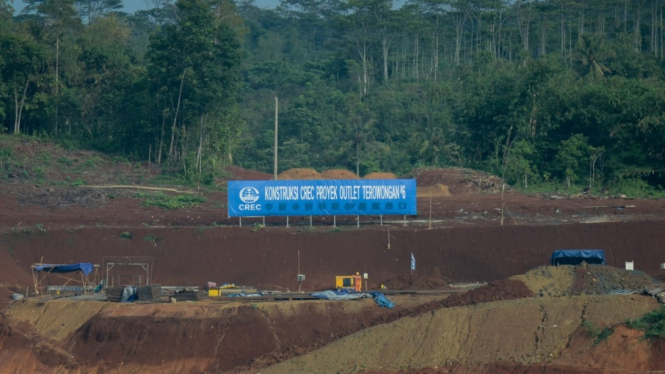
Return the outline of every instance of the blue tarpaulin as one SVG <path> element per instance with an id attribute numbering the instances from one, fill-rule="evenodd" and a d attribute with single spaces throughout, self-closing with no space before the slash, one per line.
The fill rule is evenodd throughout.
<path id="1" fill-rule="evenodd" d="M 550 260 L 552 265 L 576 265 L 582 263 L 583 261 L 590 264 L 600 264 L 605 265 L 605 255 L 603 250 L 593 249 L 586 249 L 582 250 L 576 249 L 578 250 L 557 250 L 553 252 Z"/>
<path id="2" fill-rule="evenodd" d="M 123 289 L 122 299 L 121 300 L 122 303 L 133 302 L 137 300 L 138 298 L 137 291 L 136 287 L 132 286 L 128 286 Z"/>
<path id="3" fill-rule="evenodd" d="M 310 294 L 313 296 L 321 299 L 338 301 L 345 300 L 353 300 L 367 298 L 372 297 L 377 304 L 382 307 L 388 308 L 392 308 L 396 305 L 381 292 L 351 292 L 344 290 L 328 290 L 326 291 L 317 292 Z"/>
<path id="4" fill-rule="evenodd" d="M 34 266 L 34 270 L 55 273 L 69 273 L 73 272 L 82 271 L 86 277 L 88 275 L 93 271 L 94 267 L 92 263 L 78 263 L 74 264 L 45 264 Z"/>
<path id="5" fill-rule="evenodd" d="M 311 296 L 316 297 L 321 299 L 332 300 L 350 300 L 367 298 L 371 296 L 367 293 L 360 293 L 354 292 L 336 291 L 329 290 L 325 291 L 317 292 L 311 294 Z"/>
<path id="6" fill-rule="evenodd" d="M 372 292 L 371 294 L 374 298 L 374 300 L 379 306 L 391 309 L 395 306 L 395 304 L 383 294 L 379 292 Z"/>

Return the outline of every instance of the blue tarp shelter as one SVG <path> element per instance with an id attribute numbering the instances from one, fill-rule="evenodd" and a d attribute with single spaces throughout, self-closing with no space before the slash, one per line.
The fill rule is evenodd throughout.
<path id="1" fill-rule="evenodd" d="M 553 252 L 550 261 L 553 266 L 562 265 L 577 265 L 583 262 L 590 264 L 598 264 L 605 265 L 605 255 L 603 250 L 595 249 L 577 249 L 573 250 L 557 250 Z"/>
<path id="2" fill-rule="evenodd" d="M 83 272 L 84 276 L 88 276 L 94 269 L 94 265 L 91 263 L 77 263 L 75 264 L 43 264 L 35 265 L 34 268 L 35 270 L 40 271 L 54 273 L 69 273 L 81 271 Z"/>
<path id="3" fill-rule="evenodd" d="M 98 265 L 94 265 L 91 263 L 57 264 L 52 264 L 38 263 L 31 266 L 32 270 L 33 280 L 36 294 L 39 294 L 42 288 L 41 284 L 43 280 L 47 278 L 49 274 L 57 275 L 57 276 L 66 280 L 63 286 L 67 286 L 71 282 L 81 283 L 85 294 L 86 290 L 88 286 L 88 275 L 92 273 Z M 63 274 L 67 274 L 70 273 L 76 273 L 80 274 L 80 280 L 75 279 L 70 276 L 60 275 Z"/>

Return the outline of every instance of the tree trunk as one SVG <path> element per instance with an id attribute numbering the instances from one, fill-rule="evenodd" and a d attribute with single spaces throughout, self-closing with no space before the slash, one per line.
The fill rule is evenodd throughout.
<path id="1" fill-rule="evenodd" d="M 565 56 L 565 43 L 566 39 L 565 30 L 565 17 L 563 13 L 563 7 L 562 5 L 560 12 L 561 10 L 560 27 L 560 34 L 561 54 L 563 56 Z"/>
<path id="2" fill-rule="evenodd" d="M 18 96 L 16 90 L 16 84 L 15 87 L 15 117 L 14 130 L 14 134 L 19 134 L 21 130 L 21 125 L 22 111 L 24 106 L 30 79 L 26 76 L 26 81 L 23 92 L 20 104 L 20 106 L 18 102 Z"/>
<path id="3" fill-rule="evenodd" d="M 522 6 L 518 13 L 518 22 L 519 30 L 522 41 L 523 50 L 528 52 L 529 48 L 529 43 L 530 25 L 531 15 L 530 8 L 530 4 L 526 12 Z"/>
<path id="4" fill-rule="evenodd" d="M 199 173 L 200 176 L 202 172 L 202 158 L 203 138 L 204 120 L 204 116 L 203 115 L 200 120 L 199 137 L 199 144 L 197 152 L 197 165 Z"/>
<path id="5" fill-rule="evenodd" d="M 176 152 L 174 143 L 177 121 L 181 103 L 182 93 L 186 72 L 186 68 L 184 68 L 180 84 L 179 92 L 174 120 L 172 128 L 172 133 L 170 146 L 169 151 L 169 160 L 173 157 Z"/>
<path id="6" fill-rule="evenodd" d="M 388 39 L 385 35 L 382 40 L 383 60 L 383 74 L 384 82 L 387 82 L 389 80 L 388 69 L 388 62 L 389 50 L 392 39 Z"/>
<path id="7" fill-rule="evenodd" d="M 55 111 L 55 120 L 54 133 L 57 138 L 58 134 L 58 120 L 59 98 L 59 36 L 56 39 L 56 58 L 55 81 L 55 102 L 56 106 Z"/>
<path id="8" fill-rule="evenodd" d="M 159 146 L 157 161 L 158 164 L 161 165 L 162 151 L 164 140 L 165 128 L 166 116 L 164 112 L 162 115 L 163 119 L 162 123 L 160 139 Z M 166 95 L 165 97 L 165 101 L 164 106 L 166 110 Z"/>
<path id="9" fill-rule="evenodd" d="M 358 177 L 360 177 L 359 170 L 359 161 L 360 163 L 359 149 L 360 141 L 356 141 L 356 173 Z"/>

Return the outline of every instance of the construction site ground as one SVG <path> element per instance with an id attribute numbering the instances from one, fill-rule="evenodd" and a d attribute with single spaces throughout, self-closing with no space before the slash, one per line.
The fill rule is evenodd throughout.
<path id="1" fill-rule="evenodd" d="M 242 220 L 227 218 L 225 182 L 234 179 L 271 179 L 269 174 L 229 167 L 228 176 L 206 189 L 150 182 L 161 173 L 156 165 L 118 163 L 91 152 L 70 153 L 39 142 L 27 141 L 7 144 L 22 164 L 0 181 L 0 309 L 0 373 L 431 373 L 637 373 L 665 370 L 661 340 L 646 340 L 642 331 L 628 328 L 625 322 L 661 307 L 655 298 L 641 294 L 607 295 L 611 291 L 656 287 L 665 275 L 662 245 L 665 241 L 665 201 L 575 194 L 527 194 L 509 190 L 505 196 L 505 217 L 501 226 L 500 181 L 495 177 L 464 169 L 413 171 L 419 187 L 418 216 L 360 217 L 359 227 L 355 217 L 329 217 L 302 217 L 279 218 Z M 31 297 L 12 303 L 10 296 L 33 286 L 30 266 L 37 262 L 60 263 L 89 262 L 100 264 L 105 256 L 154 257 L 153 284 L 204 288 L 208 281 L 249 285 L 259 290 L 297 291 L 296 274 L 305 274 L 303 292 L 331 289 L 336 275 L 368 273 L 370 290 L 385 284 L 391 290 L 446 290 L 459 283 L 479 283 L 480 287 L 456 294 L 391 294 L 395 309 L 380 308 L 372 299 L 353 301 L 244 301 L 217 299 L 169 304 L 116 303 L 62 298 Z M 146 205 L 147 197 L 158 192 L 126 188 L 91 188 L 98 185 L 133 185 L 175 189 L 205 198 L 203 203 L 171 210 Z M 548 259 L 553 249 L 604 249 L 608 268 L 548 267 Z M 53 160 L 41 177 L 33 175 L 34 164 L 48 152 Z M 611 326 L 613 333 L 600 342 L 588 332 L 590 326 L 600 330 Z M 639 272 L 618 271 L 631 260 Z M 416 273 L 410 274 L 411 253 L 417 260 Z"/>

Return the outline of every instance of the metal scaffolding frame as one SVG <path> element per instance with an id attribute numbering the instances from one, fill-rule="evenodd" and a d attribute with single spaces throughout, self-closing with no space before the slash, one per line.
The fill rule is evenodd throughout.
<path id="1" fill-rule="evenodd" d="M 112 283 L 109 283 L 109 276 L 113 268 L 120 266 L 129 266 L 140 267 L 142 274 L 144 271 L 145 277 L 145 284 L 141 284 L 142 282 L 143 275 L 135 274 L 128 275 L 131 277 L 131 284 L 137 286 L 150 285 L 152 280 L 152 274 L 154 267 L 154 258 L 147 256 L 107 256 L 103 258 L 103 267 L 105 270 L 105 286 L 116 286 L 116 278 L 119 285 L 130 285 L 130 284 L 122 284 L 122 275 L 112 276 L 111 279 Z M 138 279 L 139 284 L 135 284 L 137 279 Z"/>

